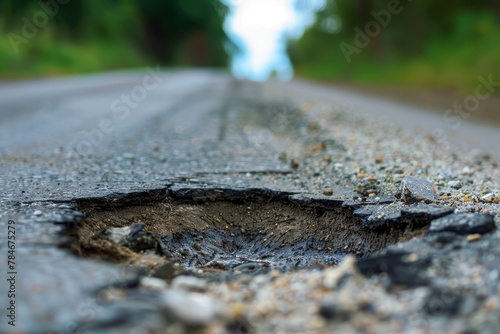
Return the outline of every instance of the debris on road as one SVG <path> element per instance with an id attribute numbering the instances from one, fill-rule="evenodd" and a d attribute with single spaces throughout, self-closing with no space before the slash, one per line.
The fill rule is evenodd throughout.
<path id="1" fill-rule="evenodd" d="M 488 214 L 470 213 L 463 214 L 449 215 L 432 221 L 428 231 L 430 233 L 447 232 L 451 232 L 463 235 L 474 234 L 478 233 L 479 234 L 489 233 L 495 229 L 495 224 L 494 217 Z"/>
<path id="2" fill-rule="evenodd" d="M 423 201 L 427 203 L 434 202 L 436 198 L 435 193 L 435 189 L 432 182 L 423 179 L 410 176 L 406 176 L 402 183 L 401 192 L 402 199 L 407 203 L 412 203 L 419 202 Z"/>
<path id="3" fill-rule="evenodd" d="M 150 250 L 156 250 L 158 246 L 158 242 L 156 237 L 150 233 L 145 230 L 145 223 L 140 222 L 131 226 L 119 228 L 107 229 L 102 232 L 102 236 L 106 239 L 118 245 L 124 246 L 130 249 L 135 252 L 138 252 Z"/>

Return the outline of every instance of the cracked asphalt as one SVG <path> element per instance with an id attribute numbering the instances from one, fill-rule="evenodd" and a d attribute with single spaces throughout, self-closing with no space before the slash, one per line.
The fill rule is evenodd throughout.
<path id="1" fill-rule="evenodd" d="M 474 333 L 497 333 L 500 325 L 500 264 L 499 231 L 500 171 L 496 162 L 500 132 L 496 127 L 464 122 L 449 142 L 438 142 L 428 134 L 436 127 L 449 131 L 439 115 L 302 81 L 257 83 L 236 81 L 223 72 L 213 70 L 161 71 L 152 68 L 147 71 L 101 73 L 87 76 L 1 84 L 0 89 L 0 233 L 2 310 L 8 308 L 8 279 L 9 221 L 15 222 L 16 326 L 8 325 L 8 309 L 0 323 L 0 332 L 15 333 L 187 332 L 202 330 L 215 333 L 265 332 Z M 328 210 L 341 210 L 357 226 L 381 235 L 395 234 L 400 242 L 373 255 L 359 254 L 357 265 L 348 257 L 339 266 L 276 271 L 236 277 L 232 282 L 215 281 L 201 289 L 210 302 L 177 294 L 175 283 L 151 283 L 135 267 L 79 257 L 68 250 L 68 230 L 85 222 L 82 208 L 92 204 L 103 209 L 114 204 L 133 205 L 172 198 L 193 202 L 244 201 L 250 196 L 287 202 L 301 208 L 311 208 L 319 217 Z M 431 182 L 435 190 L 430 201 L 408 202 L 398 194 L 408 175 Z M 355 252 L 348 243 L 331 256 L 337 258 Z M 415 227 L 426 229 L 431 226 L 432 233 L 408 234 Z M 479 149 L 463 148 L 471 136 Z M 184 315 L 183 302 L 196 321 Z M 208 302 L 214 314 L 202 309 Z M 216 299 L 226 305 L 210 304 Z M 200 283 L 188 283 L 188 290 Z"/>

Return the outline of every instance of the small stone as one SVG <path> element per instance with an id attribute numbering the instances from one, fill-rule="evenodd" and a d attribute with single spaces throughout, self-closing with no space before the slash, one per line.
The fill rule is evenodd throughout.
<path id="1" fill-rule="evenodd" d="M 327 196 L 329 196 L 333 195 L 333 189 L 331 188 L 325 188 L 323 194 Z"/>
<path id="2" fill-rule="evenodd" d="M 43 214 L 42 211 L 38 210 L 37 210 L 32 213 L 36 216 L 41 216 Z"/>
<path id="3" fill-rule="evenodd" d="M 154 277 L 166 280 L 172 280 L 175 276 L 175 267 L 173 262 L 169 261 L 167 261 L 154 269 L 151 274 Z"/>
<path id="4" fill-rule="evenodd" d="M 341 294 L 339 299 L 335 301 L 331 300 L 326 300 L 322 302 L 319 308 L 318 312 L 320 316 L 326 320 L 331 320 L 335 319 L 345 321 L 347 321 L 354 316 L 357 310 L 357 304 L 351 300 L 347 294 Z"/>
<path id="5" fill-rule="evenodd" d="M 322 303 L 324 304 L 320 305 L 318 313 L 324 318 L 328 320 L 330 320 L 334 318 L 337 312 L 337 308 L 335 304 L 331 303 Z"/>
<path id="6" fill-rule="evenodd" d="M 162 295 L 162 304 L 166 317 L 175 322 L 179 322 L 188 326 L 199 327 L 209 324 L 215 317 L 217 310 L 212 300 L 207 296 L 203 294 L 188 292 L 184 290 L 169 290 Z"/>
<path id="7" fill-rule="evenodd" d="M 312 153 L 318 153 L 325 150 L 326 149 L 326 145 L 323 141 L 322 143 L 315 145 L 312 146 L 310 150 L 311 150 Z"/>
<path id="8" fill-rule="evenodd" d="M 499 303 L 499 301 L 497 297 L 490 297 L 485 303 L 485 307 L 488 312 L 494 311 L 494 310 L 498 309 Z"/>
<path id="9" fill-rule="evenodd" d="M 498 204 L 500 201 L 500 192 L 491 192 L 487 194 L 486 194 L 481 197 L 482 200 L 488 203 L 493 203 Z"/>
<path id="10" fill-rule="evenodd" d="M 462 188 L 463 185 L 462 185 L 461 181 L 457 180 L 453 180 L 455 181 L 449 181 L 448 183 L 448 187 L 455 188 L 453 189 L 458 189 Z"/>
<path id="11" fill-rule="evenodd" d="M 299 167 L 299 163 L 295 160 L 291 160 L 290 165 L 291 168 L 296 169 Z"/>
<path id="12" fill-rule="evenodd" d="M 347 255 L 337 267 L 329 268 L 324 271 L 323 280 L 323 287 L 327 289 L 333 289 L 338 286 L 338 281 L 343 277 L 356 274 L 358 273 L 355 261 L 355 257 L 352 255 Z"/>
<path id="13" fill-rule="evenodd" d="M 411 262 L 415 262 L 419 259 L 417 254 L 413 253 L 412 253 L 408 255 L 408 261 Z"/>
<path id="14" fill-rule="evenodd" d="M 148 250 L 153 250 L 157 248 L 158 242 L 155 236 L 145 230 L 145 223 L 140 222 L 130 226 L 119 228 L 115 228 L 104 230 L 101 235 L 106 239 L 114 243 L 119 245 L 124 246 L 136 252 Z"/>
<path id="15" fill-rule="evenodd" d="M 242 302 L 237 302 L 232 305 L 231 306 L 230 311 L 230 315 L 234 318 L 241 318 L 244 316 L 246 308 L 244 303 Z"/>
<path id="16" fill-rule="evenodd" d="M 130 153 L 125 153 L 121 156 L 123 156 L 123 158 L 133 160 L 131 159 L 135 159 L 135 155 Z"/>
<path id="17" fill-rule="evenodd" d="M 473 170 L 471 167 L 467 166 L 466 166 L 462 169 L 461 174 L 466 175 L 472 175 L 474 171 Z"/>
<path id="18" fill-rule="evenodd" d="M 438 219 L 433 220 L 429 228 L 428 233 L 452 232 L 460 235 L 479 234 L 489 233 L 495 229 L 495 224 L 494 217 L 488 214 L 472 213 L 465 213 L 463 214 L 458 214 L 448 215 Z"/>
<path id="19" fill-rule="evenodd" d="M 429 202 L 435 202 L 435 191 L 432 182 L 423 179 L 410 176 L 408 176 L 403 180 L 401 189 L 402 199 L 407 203 L 411 203 L 423 201 L 428 203 Z"/>
<path id="20" fill-rule="evenodd" d="M 123 289 L 113 288 L 108 287 L 108 288 L 102 290 L 98 292 L 97 300 L 102 303 L 111 303 L 116 302 L 123 299 L 126 295 L 126 293 Z"/>
<path id="21" fill-rule="evenodd" d="M 369 197 L 376 197 L 376 194 L 375 193 L 371 193 L 370 192 Z"/>
<path id="22" fill-rule="evenodd" d="M 323 161 L 328 163 L 332 161 L 331 157 L 327 155 L 326 154 L 323 158 Z"/>
<path id="23" fill-rule="evenodd" d="M 477 241 L 481 239 L 481 234 L 477 233 L 473 234 L 471 234 L 467 236 L 467 240 L 468 242 L 472 242 Z"/>
<path id="24" fill-rule="evenodd" d="M 375 157 L 374 162 L 375 160 L 375 163 L 379 164 L 384 163 L 384 158 L 380 156 L 376 156 L 378 157 Z"/>
<path id="25" fill-rule="evenodd" d="M 159 266 L 165 262 L 164 258 L 156 254 L 144 254 L 141 256 L 136 257 L 129 262 L 130 265 L 140 271 L 144 271 L 148 272 L 152 271 L 157 267 Z"/>
<path id="26" fill-rule="evenodd" d="M 365 196 L 370 196 L 368 195 L 372 193 L 376 195 L 379 191 L 376 184 L 373 184 L 372 179 L 367 179 L 369 180 L 364 180 L 359 182 L 355 190 L 358 194 Z"/>
<path id="27" fill-rule="evenodd" d="M 173 279 L 172 283 L 172 287 L 181 288 L 191 291 L 196 291 L 201 292 L 205 291 L 207 287 L 207 283 L 206 281 L 196 277 L 192 276 L 191 276 L 181 275 L 183 276 L 178 276 Z"/>
<path id="28" fill-rule="evenodd" d="M 441 180 L 445 181 L 446 180 L 450 179 L 452 177 L 449 173 L 445 172 L 440 172 L 438 175 L 438 179 Z"/>
<path id="29" fill-rule="evenodd" d="M 334 165 L 334 169 L 339 169 L 344 168 L 344 164 L 340 163 L 335 163 Z"/>
<path id="30" fill-rule="evenodd" d="M 489 193 L 484 195 L 480 198 L 483 200 L 489 202 L 487 201 L 491 201 L 491 199 L 493 199 L 495 194 L 493 193 Z"/>
<path id="31" fill-rule="evenodd" d="M 140 280 L 139 286 L 142 288 L 150 290 L 162 290 L 167 288 L 167 285 L 165 281 L 161 279 L 153 277 L 142 277 Z"/>

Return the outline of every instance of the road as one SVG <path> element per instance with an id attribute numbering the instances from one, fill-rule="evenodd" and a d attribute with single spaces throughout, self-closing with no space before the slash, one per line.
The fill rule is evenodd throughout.
<path id="1" fill-rule="evenodd" d="M 143 74 L 131 72 L 115 72 L 60 79 L 45 79 L 0 85 L 0 101 L 3 107 L 0 111 L 2 149 L 12 152 L 16 149 L 35 147 L 37 142 L 43 141 L 45 148 L 63 147 L 70 143 L 74 143 L 76 137 L 86 130 L 91 131 L 99 128 L 99 122 L 105 119 L 112 119 L 113 126 L 117 131 L 105 136 L 102 141 L 104 146 L 135 122 L 137 118 L 146 119 L 162 113 L 200 89 L 217 90 L 221 97 L 228 93 L 234 81 L 224 74 L 214 71 L 195 71 L 178 73 L 174 71 L 170 73 L 163 73 L 165 80 L 157 87 L 147 93 L 147 97 L 135 108 L 130 108 L 131 116 L 123 120 L 116 118 L 120 112 L 113 113 L 113 102 L 125 94 L 130 95 L 133 87 L 142 86 Z M 466 119 L 447 121 L 444 117 L 445 110 L 426 110 L 386 100 L 363 96 L 362 94 L 305 81 L 296 80 L 286 83 L 275 82 L 263 84 L 264 90 L 274 90 L 277 96 L 297 103 L 311 101 L 330 105 L 335 109 L 344 109 L 369 116 L 376 120 L 382 120 L 408 131 L 426 135 L 437 134 L 444 144 L 449 144 L 458 149 L 477 149 L 483 152 L 492 154 L 496 159 L 500 158 L 500 147 L 494 144 L 500 141 L 500 132 L 496 126 Z M 30 136 L 23 135 L 26 131 L 30 131 Z M 162 114 L 166 119 L 170 114 Z"/>
<path id="2" fill-rule="evenodd" d="M 256 217 L 268 217 L 271 211 L 284 222 L 295 220 L 304 225 L 287 227 L 273 253 L 291 255 L 306 262 L 323 260 L 324 236 L 334 224 L 339 241 L 331 241 L 336 255 L 330 257 L 336 261 L 349 252 L 363 254 L 409 239 L 403 223 L 402 204 L 393 208 L 395 184 L 385 187 L 384 178 L 411 170 L 414 175 L 435 178 L 445 172 L 462 181 L 471 192 L 478 193 L 484 189 L 498 189 L 498 168 L 479 151 L 488 152 L 500 159 L 500 131 L 494 127 L 465 120 L 452 136 L 449 125 L 440 114 L 305 81 L 255 83 L 235 80 L 223 72 L 212 70 L 166 71 L 150 68 L 144 71 L 113 72 L 71 77 L 0 84 L 0 204 L 1 252 L 5 254 L 10 245 L 7 241 L 8 221 L 16 222 L 17 328 L 10 327 L 2 320 L 0 332 L 70 332 L 76 328 L 84 332 L 99 332 L 111 327 L 120 332 L 134 332 L 148 322 L 154 331 L 164 326 L 162 315 L 156 311 L 167 306 L 137 287 L 140 274 L 106 262 L 83 259 L 66 250 L 76 244 L 74 233 L 81 231 L 82 211 L 98 216 L 98 211 L 117 210 L 112 219 L 137 220 L 118 213 L 120 207 L 147 205 L 176 198 L 188 207 L 167 206 L 169 212 L 187 216 L 199 208 L 184 203 L 213 203 L 226 213 L 245 216 L 252 205 Z M 500 252 L 497 232 L 463 253 L 443 252 L 433 256 L 455 262 L 476 252 L 481 245 L 492 245 L 491 253 L 481 270 L 484 275 L 496 265 Z M 120 303 L 102 303 L 95 295 L 105 287 L 115 287 L 119 282 L 128 295 Z M 406 219 L 418 219 L 427 223 L 450 210 L 438 211 L 425 206 L 406 214 Z M 316 247 L 299 255 L 288 240 L 298 244 L 312 242 Z M 437 128 L 454 140 L 437 141 L 426 136 Z M 407 247 L 428 250 L 427 241 L 415 241 Z M 357 232 L 349 232 L 345 217 L 352 217 Z M 440 193 L 451 191 L 454 199 L 460 192 L 443 184 Z M 9 287 L 2 276 L 0 288 L 3 297 Z M 7 272 L 6 256 L 1 256 L 2 275 Z M 271 207 L 277 201 L 291 213 Z M 497 276 L 484 284 L 494 289 Z M 484 205 L 473 210 L 479 211 L 499 207 Z M 323 230 L 308 221 L 323 221 Z M 86 241 L 77 245 L 80 251 L 85 248 Z M 383 229 L 383 237 L 373 237 L 381 232 L 374 227 Z M 463 275 L 449 270 L 448 276 Z M 333 221 L 328 214 L 340 214 Z M 473 182 L 469 169 L 476 171 Z M 237 205 L 228 209 L 225 202 Z M 478 151 L 470 149 L 471 140 Z"/>
<path id="3" fill-rule="evenodd" d="M 381 98 L 376 98 L 359 93 L 306 81 L 293 81 L 285 85 L 288 96 L 300 96 L 306 101 L 319 101 L 365 115 L 374 119 L 374 122 L 381 120 L 409 132 L 426 136 L 431 135 L 437 136 L 438 144 L 449 145 L 458 151 L 475 149 L 485 153 L 491 154 L 498 160 L 500 156 L 500 149 L 493 144 L 500 140 L 500 133 L 498 126 L 465 118 L 451 120 L 445 117 L 446 110 L 441 110 L 421 108 Z"/>

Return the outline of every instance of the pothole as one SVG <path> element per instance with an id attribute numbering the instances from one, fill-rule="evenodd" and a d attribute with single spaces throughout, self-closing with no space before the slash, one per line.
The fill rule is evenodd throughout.
<path id="1" fill-rule="evenodd" d="M 336 265 L 347 254 L 354 254 L 361 257 L 395 243 L 408 240 L 425 232 L 426 228 L 407 225 L 400 228 L 389 228 L 369 229 L 353 215 L 353 209 L 348 207 L 330 207 L 298 204 L 286 196 L 265 195 L 257 193 L 241 195 L 232 193 L 214 197 L 172 196 L 167 193 L 159 197 L 138 197 L 133 201 L 120 199 L 109 202 L 81 203 L 81 210 L 87 213 L 87 217 L 68 231 L 71 238 L 70 249 L 82 256 L 138 265 L 151 272 L 167 261 L 182 269 L 201 269 L 206 273 L 213 273 L 241 271 L 257 273 L 274 269 L 286 270 Z M 135 225 L 136 235 L 149 236 L 156 241 L 155 246 L 134 248 L 129 245 L 120 245 L 109 236 L 114 233 L 122 234 L 131 230 L 114 230 Z"/>

